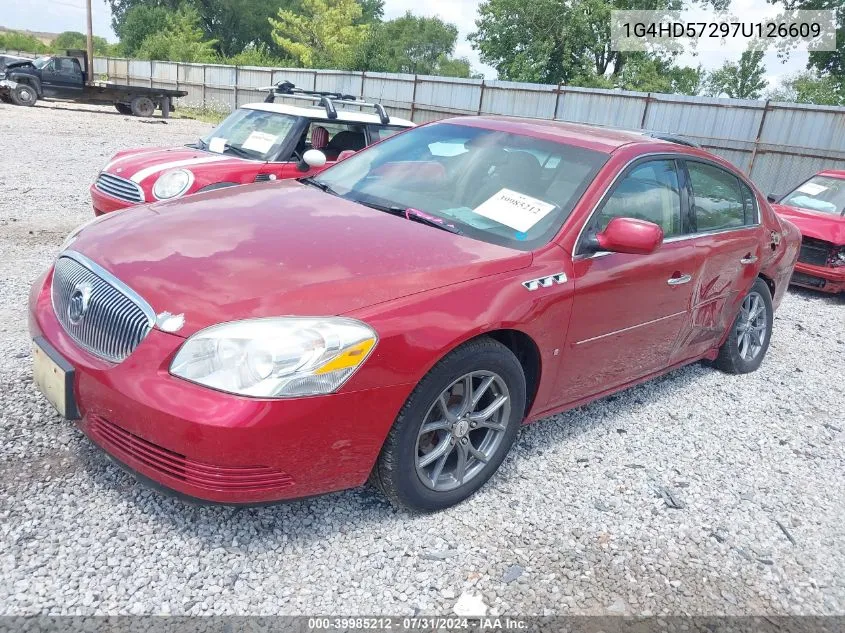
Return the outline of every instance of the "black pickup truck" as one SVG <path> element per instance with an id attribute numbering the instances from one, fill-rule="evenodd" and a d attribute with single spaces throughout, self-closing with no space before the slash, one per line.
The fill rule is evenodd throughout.
<path id="1" fill-rule="evenodd" d="M 85 70 L 89 67 L 85 51 L 68 51 L 65 56 L 49 55 L 30 60 L 8 62 L 0 72 L 0 99 L 22 106 L 33 106 L 38 99 L 55 99 L 91 103 L 111 103 L 121 113 L 147 117 L 153 115 L 156 109 L 160 110 L 164 118 L 168 117 L 174 106 L 173 98 L 187 96 L 187 91 L 124 85 L 107 82 L 96 82 L 91 79 L 91 74 Z"/>

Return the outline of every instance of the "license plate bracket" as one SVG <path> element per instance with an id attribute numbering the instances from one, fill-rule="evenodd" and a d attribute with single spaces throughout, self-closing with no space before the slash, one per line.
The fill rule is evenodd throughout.
<path id="1" fill-rule="evenodd" d="M 80 418 L 74 395 L 74 385 L 75 371 L 72 365 L 43 337 L 36 337 L 33 341 L 33 376 L 36 384 L 41 392 L 64 418 L 71 420 L 75 420 Z"/>

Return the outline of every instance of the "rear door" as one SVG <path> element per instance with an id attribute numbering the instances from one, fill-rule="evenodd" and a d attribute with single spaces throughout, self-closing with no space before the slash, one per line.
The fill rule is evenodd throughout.
<path id="1" fill-rule="evenodd" d="M 591 233 L 603 230 L 613 217 L 629 217 L 651 221 L 663 227 L 665 241 L 654 253 L 643 255 L 616 253 L 579 254 L 577 245 L 573 266 L 575 294 L 565 353 L 557 381 L 562 404 L 573 402 L 601 393 L 663 369 L 667 366 L 680 335 L 688 327 L 694 291 L 698 283 L 701 262 L 700 253 L 688 238 L 690 229 L 679 163 L 671 156 L 646 159 L 635 164 L 622 175 L 584 228 L 579 244 Z"/>
<path id="2" fill-rule="evenodd" d="M 764 229 L 760 224 L 758 206 L 752 190 L 733 173 L 714 163 L 689 159 L 684 162 L 688 180 L 695 236 L 694 243 L 702 261 L 700 285 L 693 309 L 692 327 L 683 345 L 678 348 L 676 360 L 701 355 L 719 344 L 724 333 L 733 322 L 742 298 L 749 290 L 759 272 L 763 246 L 766 242 Z"/>

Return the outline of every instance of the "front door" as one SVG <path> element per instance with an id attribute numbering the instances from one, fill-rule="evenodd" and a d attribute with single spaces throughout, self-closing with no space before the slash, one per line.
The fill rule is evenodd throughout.
<path id="1" fill-rule="evenodd" d="M 42 89 L 45 96 L 60 98 L 71 98 L 81 93 L 83 88 L 83 80 L 81 68 L 75 59 L 66 57 L 55 57 L 42 68 Z"/>
<path id="2" fill-rule="evenodd" d="M 582 240 L 592 232 L 602 231 L 613 217 L 629 217 L 651 221 L 663 227 L 665 242 L 653 253 L 646 255 L 615 253 L 579 254 L 577 245 L 573 272 L 575 295 L 565 351 L 557 381 L 560 404 L 575 402 L 610 390 L 667 367 L 681 331 L 689 324 L 694 292 L 699 282 L 702 253 L 686 238 L 689 228 L 682 204 L 678 162 L 671 158 L 659 158 L 637 163 L 622 176 L 582 233 Z"/>

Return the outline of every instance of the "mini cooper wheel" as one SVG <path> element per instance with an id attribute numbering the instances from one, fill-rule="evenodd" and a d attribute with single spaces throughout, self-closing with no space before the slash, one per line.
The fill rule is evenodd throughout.
<path id="1" fill-rule="evenodd" d="M 34 106 L 37 100 L 37 94 L 34 88 L 27 84 L 18 84 L 10 93 L 10 98 L 15 105 L 22 106 Z"/>
<path id="2" fill-rule="evenodd" d="M 386 440 L 373 471 L 372 480 L 395 506 L 418 511 L 435 511 L 459 503 L 479 489 L 500 466 L 512 444 L 524 415 L 526 396 L 525 378 L 520 363 L 508 348 L 494 340 L 485 338 L 470 342 L 449 354 L 424 377 L 403 406 Z"/>
<path id="3" fill-rule="evenodd" d="M 734 321 L 727 339 L 720 349 L 716 364 L 719 369 L 728 373 L 740 374 L 752 372 L 759 368 L 767 352 L 770 342 L 773 325 L 773 310 L 771 294 L 768 286 L 764 280 L 757 278 L 749 293 L 745 296 L 741 304 L 739 313 Z"/>

